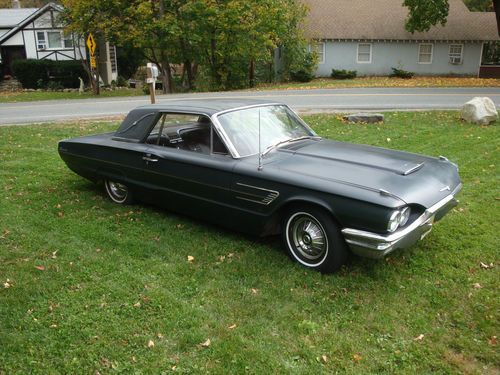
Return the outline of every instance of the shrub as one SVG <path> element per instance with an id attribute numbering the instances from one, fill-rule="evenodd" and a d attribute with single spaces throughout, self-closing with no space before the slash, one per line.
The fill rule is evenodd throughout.
<path id="1" fill-rule="evenodd" d="M 342 70 L 332 69 L 331 77 L 335 79 L 351 79 L 356 78 L 357 74 L 357 71 L 353 70 L 348 70 L 340 69 Z"/>
<path id="2" fill-rule="evenodd" d="M 17 79 L 21 82 L 23 88 L 44 88 L 48 87 L 49 82 L 57 82 L 63 88 L 79 88 L 79 76 L 87 82 L 87 75 L 80 61 L 75 60 L 61 61 L 45 60 L 27 59 L 25 60 L 15 60 L 13 63 L 13 70 Z M 55 87 L 53 83 L 51 86 Z"/>
<path id="3" fill-rule="evenodd" d="M 62 82 L 56 81 L 49 81 L 46 87 L 49 91 L 50 90 L 54 91 L 63 89 L 65 87 L 60 83 Z"/>
<path id="4" fill-rule="evenodd" d="M 390 77 L 395 77 L 399 78 L 408 79 L 412 78 L 414 75 L 414 73 L 409 71 L 407 71 L 401 68 L 397 68 L 393 67 L 391 68 L 393 72 L 391 75 L 390 73 Z"/>
<path id="5" fill-rule="evenodd" d="M 126 87 L 128 86 L 128 82 L 124 77 L 120 75 L 117 79 L 116 82 L 116 86 L 121 87 Z"/>
<path id="6" fill-rule="evenodd" d="M 302 58 L 295 62 L 290 68 L 290 77 L 293 81 L 306 82 L 310 81 L 314 78 L 314 74 L 317 64 L 317 57 L 315 53 L 306 52 L 302 57 Z"/>

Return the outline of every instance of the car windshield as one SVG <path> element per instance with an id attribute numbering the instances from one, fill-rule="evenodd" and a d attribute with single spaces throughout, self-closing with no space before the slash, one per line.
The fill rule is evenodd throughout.
<path id="1" fill-rule="evenodd" d="M 299 118 L 287 107 L 283 105 L 270 105 L 232 111 L 218 116 L 218 119 L 224 130 L 240 156 L 246 156 L 259 153 L 259 121 L 260 123 L 260 151 L 263 152 L 268 148 L 280 142 L 301 137 L 315 136 L 314 132 L 301 122 Z"/>

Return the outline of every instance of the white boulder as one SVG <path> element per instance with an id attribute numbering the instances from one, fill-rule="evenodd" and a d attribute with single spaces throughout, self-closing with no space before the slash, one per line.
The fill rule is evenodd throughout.
<path id="1" fill-rule="evenodd" d="M 498 118 L 498 113 L 495 106 L 494 102 L 490 98 L 486 97 L 476 97 L 464 104 L 461 111 L 461 116 L 465 121 L 482 125 L 487 125 L 492 122 L 496 121 Z"/>

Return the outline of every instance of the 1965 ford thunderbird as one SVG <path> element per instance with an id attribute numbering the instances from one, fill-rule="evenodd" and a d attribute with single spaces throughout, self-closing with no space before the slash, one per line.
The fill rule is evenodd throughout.
<path id="1" fill-rule="evenodd" d="M 284 104 L 260 101 L 214 100 L 178 100 L 165 104 L 140 107 L 130 112 L 116 132 L 65 140 L 59 143 L 59 154 L 72 171 L 95 182 L 102 182 L 110 199 L 119 204 L 130 204 L 134 198 L 244 232 L 261 235 L 282 233 L 284 245 L 291 258 L 307 267 L 324 272 L 333 272 L 343 265 L 351 252 L 365 257 L 380 258 L 396 249 L 408 247 L 424 237 L 436 222 L 457 204 L 455 197 L 462 187 L 457 166 L 442 156 L 438 158 L 362 145 L 322 139 Z"/>

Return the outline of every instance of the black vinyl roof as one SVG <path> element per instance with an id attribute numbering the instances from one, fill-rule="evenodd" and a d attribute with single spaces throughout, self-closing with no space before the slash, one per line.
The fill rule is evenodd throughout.
<path id="1" fill-rule="evenodd" d="M 159 111 L 175 111 L 200 113 L 209 116 L 219 112 L 236 108 L 254 105 L 264 104 L 272 104 L 276 101 L 249 99 L 244 99 L 219 98 L 215 99 L 172 99 L 158 104 L 143 106 L 136 109 L 143 109 Z"/>
<path id="2" fill-rule="evenodd" d="M 114 140 L 120 140 L 136 142 L 140 142 L 149 133 L 162 112 L 167 112 L 190 113 L 211 116 L 216 113 L 227 110 L 248 106 L 273 104 L 276 102 L 263 100 L 243 99 L 229 99 L 189 99 L 169 100 L 160 104 L 142 106 L 132 110 L 123 121 L 114 136 Z"/>

